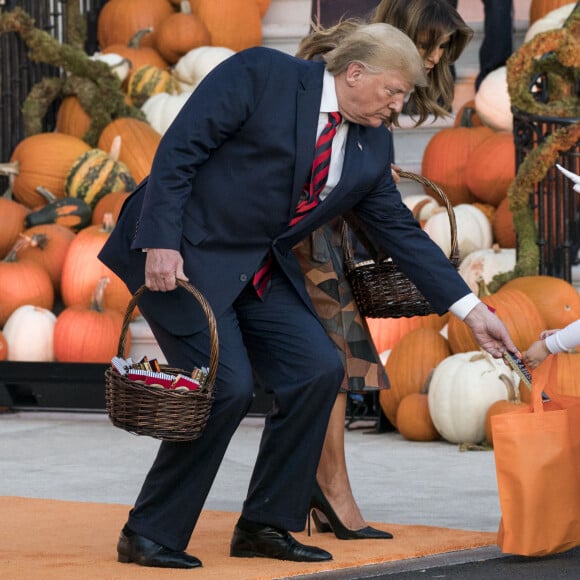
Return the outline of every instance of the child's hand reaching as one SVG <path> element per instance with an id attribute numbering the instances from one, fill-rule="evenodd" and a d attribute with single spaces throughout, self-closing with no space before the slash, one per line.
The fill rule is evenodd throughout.
<path id="1" fill-rule="evenodd" d="M 531 369 L 535 368 L 551 354 L 546 345 L 544 339 L 550 334 L 552 334 L 557 331 L 544 331 L 541 335 L 541 339 L 533 343 L 526 351 L 522 353 L 522 359 L 527 366 Z"/>

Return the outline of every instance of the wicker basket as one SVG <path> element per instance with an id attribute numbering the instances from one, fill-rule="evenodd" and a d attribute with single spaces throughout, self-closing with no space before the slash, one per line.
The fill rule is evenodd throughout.
<path id="1" fill-rule="evenodd" d="M 373 259 L 357 262 L 354 257 L 350 230 L 344 222 L 342 240 L 345 258 L 344 267 L 345 275 L 351 286 L 356 303 L 362 315 L 367 318 L 396 318 L 432 314 L 435 310 L 418 289 L 389 257 L 377 263 Z M 399 175 L 403 178 L 411 179 L 429 187 L 437 194 L 447 211 L 449 218 L 451 233 L 451 250 L 449 258 L 455 269 L 459 263 L 459 252 L 455 216 L 452 206 L 443 191 L 435 184 L 423 176 L 407 172 L 400 172 Z"/>
<path id="2" fill-rule="evenodd" d="M 210 414 L 218 362 L 218 341 L 215 318 L 210 306 L 200 292 L 185 281 L 178 280 L 178 285 L 189 291 L 199 302 L 208 320 L 210 335 L 210 350 L 209 371 L 206 379 L 199 389 L 191 391 L 178 391 L 146 385 L 142 382 L 131 380 L 120 374 L 111 366 L 105 371 L 106 384 L 105 393 L 106 409 L 112 424 L 133 434 L 148 436 L 165 441 L 188 441 L 198 438 L 202 433 Z M 146 287 L 142 286 L 134 295 L 129 303 L 124 319 L 118 347 L 118 356 L 124 356 L 127 331 L 132 313 Z M 174 375 L 191 375 L 188 372 L 162 365 L 162 372 Z"/>

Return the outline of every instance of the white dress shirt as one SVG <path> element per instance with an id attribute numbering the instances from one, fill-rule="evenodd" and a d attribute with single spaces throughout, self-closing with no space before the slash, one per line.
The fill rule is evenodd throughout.
<path id="1" fill-rule="evenodd" d="M 325 186 L 320 195 L 321 201 L 325 199 L 332 191 L 338 182 L 342 172 L 348 128 L 348 122 L 343 119 L 338 126 L 337 131 L 333 139 L 328 178 Z M 317 137 L 320 135 L 328 120 L 328 113 L 339 111 L 338 101 L 335 88 L 335 79 L 329 72 L 324 70 L 323 85 L 319 118 L 317 132 Z M 474 293 L 471 292 L 451 305 L 449 310 L 462 321 L 476 305 L 480 303 L 479 299 Z"/>
<path id="2" fill-rule="evenodd" d="M 554 354 L 571 350 L 580 345 L 580 320 L 571 323 L 564 328 L 546 338 L 545 341 L 546 346 L 550 353 Z"/>

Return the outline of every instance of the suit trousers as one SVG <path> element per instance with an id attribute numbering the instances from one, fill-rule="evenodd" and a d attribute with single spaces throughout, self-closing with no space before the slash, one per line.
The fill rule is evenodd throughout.
<path id="1" fill-rule="evenodd" d="M 208 423 L 200 438 L 189 442 L 162 442 L 134 506 L 129 515 L 128 525 L 135 532 L 174 550 L 185 550 L 231 438 L 250 407 L 256 382 L 273 396 L 273 407 L 266 419 L 258 454 L 242 511 L 243 516 L 249 520 L 291 531 L 303 530 L 328 420 L 345 371 L 337 351 L 319 321 L 304 303 L 277 265 L 273 270 L 272 285 L 264 301 L 259 300 L 250 282 L 232 306 L 216 319 L 219 342 L 219 360 L 214 401 Z M 209 358 L 209 330 L 186 336 L 174 336 L 156 324 L 142 311 L 171 367 L 186 369 L 206 365 Z"/>

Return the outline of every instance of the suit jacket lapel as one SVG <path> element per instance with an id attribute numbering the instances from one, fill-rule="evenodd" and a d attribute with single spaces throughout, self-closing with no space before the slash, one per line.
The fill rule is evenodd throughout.
<path id="1" fill-rule="evenodd" d="M 333 209 L 336 205 L 341 203 L 348 194 L 356 187 L 357 181 L 356 177 L 361 170 L 364 163 L 364 150 L 363 143 L 360 137 L 360 127 L 357 125 L 351 125 L 349 129 L 345 150 L 345 155 L 341 177 L 339 181 L 328 197 L 318 206 L 314 209 L 296 225 L 289 228 L 277 239 L 282 240 L 292 239 L 296 238 L 298 240 L 305 236 L 303 232 L 311 229 L 313 221 L 319 221 L 323 215 L 334 216 Z M 325 217 L 322 224 L 329 220 Z"/>
<path id="2" fill-rule="evenodd" d="M 296 206 L 302 193 L 303 186 L 309 174 L 313 160 L 322 90 L 322 75 L 324 66 L 315 69 L 309 77 L 304 80 L 303 89 L 298 92 L 297 97 L 296 149 L 296 158 L 292 188 L 292 199 L 289 211 L 288 222 L 294 215 Z"/>

